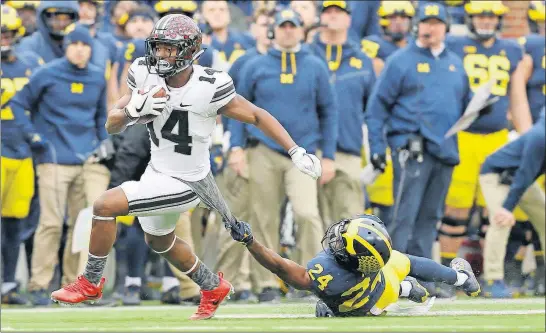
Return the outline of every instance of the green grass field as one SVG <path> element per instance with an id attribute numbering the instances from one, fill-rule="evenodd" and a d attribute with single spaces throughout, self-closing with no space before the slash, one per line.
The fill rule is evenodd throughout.
<path id="1" fill-rule="evenodd" d="M 463 331 L 490 331 L 545 332 L 545 300 L 535 299 L 497 300 L 471 299 L 452 300 L 437 300 L 431 310 L 423 315 L 390 314 L 384 317 L 346 318 L 314 318 L 314 303 L 249 304 L 243 305 L 229 303 L 222 305 L 213 319 L 196 322 L 189 321 L 188 317 L 195 311 L 195 307 L 185 306 L 153 306 L 145 305 L 134 307 L 89 307 L 83 308 L 63 307 L 41 308 L 3 308 L 1 312 L 1 332 L 53 332 L 113 332 L 117 331 L 148 332 L 183 332 L 194 331 L 205 332 L 254 331 L 258 332 L 299 331 L 313 332 L 322 331 L 354 331 L 358 332 L 395 331 L 407 332 L 414 331 L 458 332 Z M 413 305 L 408 302 L 403 302 L 399 305 L 405 309 Z"/>

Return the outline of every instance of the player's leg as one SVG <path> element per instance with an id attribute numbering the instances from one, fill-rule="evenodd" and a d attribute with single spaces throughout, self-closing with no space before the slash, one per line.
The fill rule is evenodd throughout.
<path id="1" fill-rule="evenodd" d="M 409 255 L 408 256 L 410 263 L 410 270 L 408 275 L 423 281 L 432 282 L 441 282 L 461 288 L 468 296 L 478 296 L 480 290 L 480 286 L 478 281 L 474 274 L 470 265 L 467 261 L 461 258 L 456 258 L 452 260 L 449 268 L 430 259 Z"/>
<path id="2" fill-rule="evenodd" d="M 460 164 L 454 167 L 452 179 L 445 202 L 445 213 L 440 226 L 438 239 L 440 244 L 441 258 L 442 264 L 449 266 L 451 260 L 455 258 L 460 247 L 467 233 L 467 228 L 469 221 L 471 209 L 474 203 L 478 186 L 478 180 L 480 164 L 481 163 L 477 156 L 480 143 L 482 140 L 482 135 L 465 132 L 458 133 L 458 141 L 460 160 Z"/>
<path id="3" fill-rule="evenodd" d="M 22 219 L 27 217 L 29 213 L 30 202 L 34 193 L 34 172 L 31 158 L 20 160 L 8 159 L 2 156 L 2 162 L 1 166 L 2 172 L 1 178 L 2 186 L 2 267 L 3 276 L 1 292 L 2 296 L 2 303 L 7 304 L 26 304 L 27 299 L 18 293 L 18 286 L 15 280 L 15 276 L 16 268 L 19 257 L 19 250 L 21 242 Z"/>
<path id="4" fill-rule="evenodd" d="M 127 197 L 121 187 L 116 187 L 105 192 L 96 200 L 93 206 L 93 216 L 87 264 L 82 275 L 78 276 L 76 281 L 52 293 L 51 298 L 55 301 L 68 304 L 74 304 L 86 301 L 94 301 L 102 298 L 102 290 L 105 280 L 102 276 L 105 268 L 107 259 L 115 240 L 117 231 L 115 216 L 123 216 L 128 214 L 129 210 Z"/>
<path id="5" fill-rule="evenodd" d="M 202 298 L 200 304 L 196 313 L 189 318 L 193 320 L 207 319 L 212 317 L 221 302 L 233 292 L 233 288 L 230 283 L 223 279 L 221 274 L 215 274 L 203 263 L 198 258 L 187 243 L 175 236 L 174 231 L 179 214 L 166 214 L 162 216 L 140 217 L 142 227 L 145 233 L 145 238 L 148 245 L 153 251 L 159 254 L 169 261 L 174 267 L 190 277 L 201 289 Z"/>

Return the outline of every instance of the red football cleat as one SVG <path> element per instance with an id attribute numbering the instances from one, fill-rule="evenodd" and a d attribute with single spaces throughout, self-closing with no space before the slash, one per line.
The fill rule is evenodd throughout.
<path id="1" fill-rule="evenodd" d="M 217 309 L 224 299 L 229 299 L 229 297 L 234 291 L 233 286 L 227 281 L 223 279 L 223 273 L 219 271 L 218 275 L 220 279 L 220 283 L 215 289 L 211 290 L 201 290 L 200 292 L 202 296 L 200 303 L 196 312 L 190 318 L 190 320 L 199 320 L 208 319 L 214 316 Z"/>
<path id="2" fill-rule="evenodd" d="M 58 290 L 54 291 L 51 295 L 51 299 L 55 302 L 72 305 L 84 302 L 93 303 L 101 298 L 105 280 L 104 276 L 100 281 L 98 285 L 95 285 L 88 281 L 83 275 L 79 275 L 76 281 Z"/>

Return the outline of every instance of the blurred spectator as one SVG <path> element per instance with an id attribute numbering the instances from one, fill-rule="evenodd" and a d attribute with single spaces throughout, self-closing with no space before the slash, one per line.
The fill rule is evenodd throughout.
<path id="1" fill-rule="evenodd" d="M 231 148 L 229 155 L 229 166 L 217 178 L 218 185 L 234 215 L 240 219 L 246 221 L 250 219 L 248 177 L 248 170 L 245 153 L 242 146 Z M 218 236 L 219 249 L 216 255 L 217 259 L 215 271 L 222 271 L 224 275 L 233 285 L 236 291 L 233 300 L 238 301 L 248 301 L 252 299 L 250 275 L 250 257 L 243 248 L 232 242 L 230 235 L 221 231 Z M 231 67 L 229 73 L 236 87 L 239 85 L 241 73 L 248 62 L 255 57 L 266 54 L 271 42 L 267 34 L 273 20 L 269 17 L 271 12 L 265 8 L 256 10 L 250 29 L 252 34 L 256 40 L 256 47 L 248 50 L 244 55 L 237 59 Z M 230 132 L 245 135 L 246 125 L 237 121 L 229 121 L 228 125 Z"/>
<path id="2" fill-rule="evenodd" d="M 528 36 L 519 38 L 518 40 L 525 50 L 526 56 L 524 56 L 522 64 L 524 68 L 525 76 L 527 83 L 527 96 L 529 101 L 531 113 L 534 123 L 539 119 L 540 111 L 546 102 L 545 98 L 546 92 L 546 73 L 545 64 L 542 63 L 545 56 L 546 43 L 545 36 L 545 24 L 546 8 L 543 1 L 531 1 L 528 13 L 528 20 L 531 33 Z"/>
<path id="3" fill-rule="evenodd" d="M 125 84 L 129 67 L 134 60 L 145 55 L 145 48 L 144 41 L 150 34 L 157 19 L 155 12 L 146 6 L 140 6 L 135 8 L 126 14 L 126 21 L 124 24 L 124 30 L 127 38 L 123 46 L 118 49 L 118 53 L 113 68 L 113 72 L 116 76 L 113 80 L 118 82 L 118 98 L 126 93 L 128 88 Z M 115 85 L 114 81 L 111 86 Z"/>
<path id="4" fill-rule="evenodd" d="M 320 180 L 319 194 L 320 196 L 322 217 L 326 226 L 335 221 L 364 212 L 364 199 L 362 189 L 360 185 L 361 153 L 363 138 L 362 128 L 366 103 L 375 82 L 375 76 L 371 60 L 353 44 L 347 39 L 352 15 L 351 9 L 347 1 L 328 2 L 324 1 L 322 5 L 320 19 L 325 26 L 315 38 L 312 47 L 315 54 L 325 61 L 330 71 L 330 82 L 337 96 L 339 114 L 337 150 L 335 156 L 335 172 L 329 176 L 325 173 Z"/>
<path id="5" fill-rule="evenodd" d="M 380 1 L 350 1 L 350 5 L 354 13 L 358 13 L 353 18 L 351 22 L 351 27 L 350 38 L 357 42 L 370 35 L 379 35 L 381 32 L 378 21 L 379 21 L 377 13 L 380 5 Z"/>
<path id="6" fill-rule="evenodd" d="M 245 65 L 238 84 L 239 94 L 258 106 L 267 110 L 282 123 L 297 143 L 313 154 L 321 147 L 323 157 L 322 161 L 323 177 L 331 177 L 334 172 L 334 157 L 337 138 L 337 110 L 334 93 L 328 82 L 329 78 L 328 71 L 323 61 L 310 53 L 308 47 L 302 47 L 303 23 L 297 13 L 292 10 L 287 9 L 279 12 L 275 17 L 273 46 L 266 55 L 253 58 Z M 293 206 L 295 221 L 299 228 L 297 238 L 298 250 L 296 261 L 302 264 L 308 260 L 320 250 L 320 239 L 323 227 L 319 214 L 317 198 L 317 183 L 294 168 L 289 156 L 276 144 L 255 127 L 249 127 L 248 132 L 252 139 L 247 147 L 249 178 L 251 216 L 250 221 L 259 233 L 256 237 L 264 240 L 268 247 L 279 250 L 279 222 L 281 205 L 286 194 Z M 271 301 L 279 298 L 279 286 L 273 274 L 251 261 L 252 272 L 256 272 L 260 301 Z M 232 133 L 231 147 L 244 147 L 245 143 L 243 133 Z"/>
<path id="7" fill-rule="evenodd" d="M 28 36 L 35 32 L 36 28 L 36 12 L 39 5 L 40 5 L 40 1 L 32 1 L 19 0 L 15 1 L 7 1 L 5 4 L 17 10 L 17 12 L 22 21 L 22 24 L 25 29 L 24 36 Z"/>
<path id="8" fill-rule="evenodd" d="M 29 286 L 35 305 L 47 305 L 51 302 L 46 291 L 53 275 L 59 249 L 65 210 L 68 206 L 68 224 L 67 239 L 63 259 L 63 285 L 77 276 L 78 256 L 72 253 L 72 237 L 73 225 L 78 213 L 92 202 L 106 189 L 109 179 L 109 173 L 105 165 L 89 162 L 101 142 L 108 137 L 104 126 L 106 119 L 106 84 L 103 70 L 89 63 L 91 57 L 93 41 L 86 27 L 78 26 L 64 38 L 65 56 L 39 68 L 31 77 L 28 84 L 9 102 L 17 120 L 21 119 L 25 133 L 38 133 L 48 142 L 47 148 L 37 156 L 41 209 L 40 222 L 34 238 L 34 248 L 32 262 L 32 276 Z M 24 110 L 32 110 L 34 125 L 24 115 Z"/>
<path id="9" fill-rule="evenodd" d="M 477 120 L 468 128 L 458 134 L 458 144 L 461 163 L 455 167 L 445 203 L 445 215 L 440 226 L 439 237 L 442 263 L 447 266 L 456 255 L 466 233 L 469 222 L 471 208 L 475 205 L 482 208 L 486 205 L 479 185 L 479 170 L 486 157 L 508 142 L 508 128 L 507 113 L 511 115 L 515 128 L 522 133 L 529 129 L 532 124 L 528 101 L 525 95 L 525 80 L 521 64 L 523 55 L 522 48 L 514 41 L 498 37 L 505 15 L 510 9 L 500 1 L 470 1 L 465 7 L 469 32 L 467 36 L 451 36 L 447 40 L 447 46 L 463 60 L 471 88 L 473 92 L 488 82 L 490 77 L 498 78 L 491 87 L 491 96 L 498 96 L 498 101 L 490 106 L 491 112 Z M 481 211 L 482 223 L 487 222 L 487 212 Z M 520 220 L 524 221 L 528 218 L 522 216 Z M 449 297 L 455 290 L 449 290 Z M 508 292 L 508 287 L 503 290 Z"/>
<path id="10" fill-rule="evenodd" d="M 420 7 L 416 23 L 417 40 L 407 47 L 392 55 L 378 79 L 367 108 L 366 119 L 368 126 L 371 162 L 375 169 L 385 171 L 387 142 L 392 152 L 393 160 L 396 201 L 392 220 L 387 224 L 393 243 L 393 249 L 410 254 L 431 258 L 432 254 L 432 246 L 436 238 L 436 222 L 442 218 L 443 201 L 446 196 L 454 166 L 459 163 L 456 137 L 443 138 L 447 131 L 458 119 L 464 111 L 470 92 L 462 61 L 444 46 L 445 35 L 448 29 L 448 19 L 445 7 L 438 3 Z"/>
<path id="11" fill-rule="evenodd" d="M 194 17 L 193 16 L 197 9 L 197 3 L 194 1 L 186 1 L 188 0 L 180 1 L 168 1 L 162 0 L 157 2 L 154 6 L 155 11 L 159 16 L 161 18 L 169 14 L 182 14 L 190 17 Z"/>
<path id="12" fill-rule="evenodd" d="M 139 5 L 137 1 L 126 0 L 120 1 L 110 2 L 110 23 L 113 27 L 111 34 L 117 39 L 118 43 L 118 48 L 120 48 L 124 42 L 125 42 L 131 38 L 126 35 L 125 25 L 128 19 L 128 13 L 137 8 Z"/>
<path id="13" fill-rule="evenodd" d="M 203 1 L 201 9 L 203 17 L 210 27 L 212 31 L 212 39 L 211 46 L 218 50 L 221 59 L 231 64 L 239 57 L 243 55 L 246 49 L 254 46 L 254 42 L 251 37 L 244 35 L 228 29 L 228 26 L 231 20 L 227 1 Z"/>
<path id="14" fill-rule="evenodd" d="M 63 45 L 63 39 L 65 35 L 65 29 L 71 24 L 76 22 L 78 18 L 79 7 L 77 1 L 42 1 L 37 12 L 37 26 L 38 30 L 31 35 L 23 38 L 17 48 L 18 51 L 30 51 L 35 52 L 47 62 L 64 56 Z"/>
<path id="15" fill-rule="evenodd" d="M 530 221 L 537 231 L 543 249 L 545 244 L 545 230 L 546 226 L 545 217 L 545 194 L 535 182 L 537 178 L 546 172 L 545 151 L 545 112 L 543 107 L 539 120 L 533 128 L 517 139 L 501 148 L 487 158 L 481 167 L 480 182 L 489 213 L 489 227 L 486 234 L 484 249 L 484 277 L 487 283 L 483 291 L 491 294 L 485 296 L 495 296 L 493 293 L 497 284 L 505 278 L 504 267 L 507 246 L 510 230 L 517 221 L 513 212 L 518 203 L 529 217 Z"/>
<path id="16" fill-rule="evenodd" d="M 2 16 L 1 29 L 1 70 L 2 74 L 1 85 L 2 92 L 1 107 L 1 185 L 2 207 L 2 285 L 1 292 L 3 304 L 24 304 L 28 301 L 18 293 L 18 285 L 15 280 L 15 275 L 21 241 L 22 220 L 29 215 L 30 203 L 34 193 L 34 170 L 30 148 L 43 149 L 45 145 L 37 133 L 25 132 L 21 129 L 8 103 L 11 98 L 28 82 L 28 77 L 44 62 L 36 54 L 28 52 L 14 52 L 14 46 L 19 39 L 23 37 L 25 29 L 15 9 L 2 4 L 1 9 Z M 28 117 L 24 113 L 19 116 Z"/>
<path id="17" fill-rule="evenodd" d="M 378 12 L 380 25 L 383 33 L 380 35 L 374 35 L 366 37 L 361 41 L 362 50 L 372 59 L 376 75 L 380 74 L 387 59 L 396 51 L 412 42 L 410 35 L 412 20 L 415 14 L 415 9 L 410 1 L 382 1 Z M 366 189 L 373 213 L 378 216 L 388 224 L 389 218 L 394 201 L 393 190 L 393 172 L 391 154 L 389 149 L 386 153 L 387 160 L 385 172 L 376 178 L 374 182 L 366 187 Z M 369 155 L 365 158 L 369 161 Z"/>
<path id="18" fill-rule="evenodd" d="M 419 4 L 429 2 L 436 2 L 441 3 L 446 6 L 447 11 L 450 16 L 451 24 L 465 24 L 465 8 L 464 10 L 465 3 L 469 2 L 465 0 L 428 0 L 426 1 L 419 1 Z"/>
<path id="19" fill-rule="evenodd" d="M 382 34 L 368 36 L 361 40 L 362 51 L 366 53 L 372 59 L 377 76 L 381 71 L 387 58 L 398 49 L 404 47 L 408 44 L 409 36 L 411 29 L 411 23 L 412 19 L 415 14 L 415 10 L 410 1 L 382 1 L 378 11 L 379 18 Z"/>
<path id="20" fill-rule="evenodd" d="M 320 22 L 317 12 L 317 8 L 316 1 L 312 0 L 304 0 L 300 1 L 290 1 L 290 7 L 300 15 L 302 19 L 303 23 L 304 30 L 307 31 Z"/>

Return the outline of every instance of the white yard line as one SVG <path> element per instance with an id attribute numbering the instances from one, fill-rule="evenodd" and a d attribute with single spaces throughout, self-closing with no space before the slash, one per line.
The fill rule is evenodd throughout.
<path id="1" fill-rule="evenodd" d="M 110 328 L 86 327 L 71 328 L 70 332 L 96 332 L 129 330 L 133 332 L 138 331 L 148 332 L 151 331 L 160 331 L 162 332 L 169 331 L 260 331 L 264 328 L 253 326 L 193 326 L 142 326 L 114 329 Z M 435 329 L 448 330 L 452 329 L 461 330 L 481 330 L 485 329 L 490 330 L 501 330 L 507 327 L 500 325 L 459 325 L 455 326 L 437 325 L 401 325 L 397 324 L 395 328 L 403 330 L 427 330 Z M 301 331 L 320 330 L 325 331 L 331 329 L 331 326 L 297 325 L 283 325 L 270 328 L 276 331 Z M 393 330 L 393 325 L 369 325 L 365 326 L 356 326 L 350 327 L 355 331 L 368 331 L 389 330 Z M 50 326 L 47 328 L 17 329 L 9 327 L 2 327 L 3 332 L 39 332 L 51 330 Z M 517 328 L 521 331 L 535 329 L 536 327 L 524 325 Z"/>
<path id="2" fill-rule="evenodd" d="M 1 309 L 1 313 L 30 313 L 28 312 L 39 313 L 68 312 L 80 311 L 84 312 L 91 311 L 148 311 L 150 310 L 161 311 L 165 310 L 170 311 L 174 311 L 178 309 L 191 309 L 195 307 L 187 306 L 158 305 L 156 306 L 130 306 L 108 307 L 69 307 L 71 306 L 43 308 L 38 307 L 34 308 L 7 308 Z M 500 301 L 504 304 L 526 304 L 533 305 L 540 304 L 545 305 L 545 299 L 536 298 L 524 299 L 510 299 L 502 300 L 480 299 L 472 299 L 460 299 L 456 300 L 444 299 L 436 299 L 435 304 L 458 305 L 463 305 L 467 304 L 476 305 L 480 305 L 499 304 Z M 223 304 L 221 308 L 259 308 L 261 307 L 266 308 L 275 307 L 278 312 L 282 312 L 283 307 L 292 308 L 290 307 L 314 308 L 315 303 L 280 303 L 275 305 L 269 304 Z M 412 304 L 409 302 L 401 302 L 400 305 L 407 305 Z"/>

